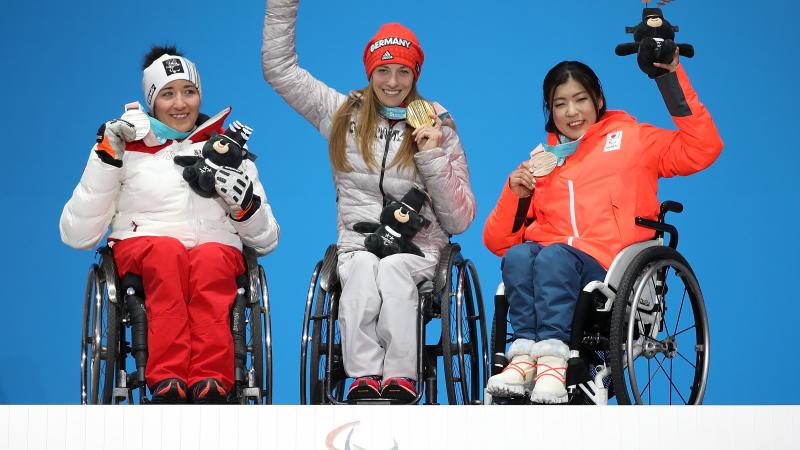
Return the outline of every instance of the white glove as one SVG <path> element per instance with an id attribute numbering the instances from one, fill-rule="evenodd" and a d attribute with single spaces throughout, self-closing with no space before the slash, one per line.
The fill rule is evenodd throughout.
<path id="1" fill-rule="evenodd" d="M 117 167 L 122 167 L 122 159 L 125 149 L 125 144 L 136 140 L 136 130 L 134 125 L 127 121 L 120 119 L 114 119 L 103 124 L 98 130 L 96 139 L 97 145 L 95 150 L 102 161 Z"/>
<path id="2" fill-rule="evenodd" d="M 230 213 L 234 220 L 243 220 L 250 216 L 260 205 L 260 198 L 253 194 L 253 184 L 247 175 L 240 170 L 225 166 L 216 171 L 215 178 L 215 189 L 219 195 L 227 205 Z"/>

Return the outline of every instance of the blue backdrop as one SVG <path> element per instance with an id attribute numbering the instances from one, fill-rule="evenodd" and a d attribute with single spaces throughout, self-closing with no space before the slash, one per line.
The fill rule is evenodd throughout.
<path id="1" fill-rule="evenodd" d="M 273 311 L 276 403 L 297 403 L 298 356 L 304 296 L 313 265 L 335 236 L 334 197 L 325 141 L 263 82 L 259 56 L 264 2 L 219 3 L 209 1 L 45 2 L 4 2 L 0 22 L 3 100 L 0 113 L 7 135 L 0 192 L 6 206 L 0 228 L 6 258 L 0 276 L 0 295 L 4 312 L 0 318 L 0 403 L 77 403 L 79 399 L 79 348 L 83 290 L 92 252 L 72 250 L 60 242 L 57 220 L 79 178 L 99 124 L 121 114 L 124 103 L 142 99 L 140 59 L 151 43 L 174 43 L 199 66 L 203 81 L 203 111 L 211 115 L 230 104 L 235 118 L 255 128 L 250 146 L 257 153 L 262 180 L 283 233 L 277 250 L 261 260 L 269 276 Z M 797 273 L 797 142 L 788 135 L 797 119 L 796 51 L 791 48 L 800 41 L 788 1 L 727 4 L 681 0 L 665 7 L 667 17 L 682 28 L 677 40 L 695 44 L 696 58 L 682 60 L 701 99 L 711 111 L 726 145 L 721 157 L 710 169 L 691 177 L 660 181 L 660 198 L 683 201 L 686 212 L 671 218 L 681 231 L 681 248 L 701 279 L 710 318 L 713 349 L 707 404 L 799 403 L 800 393 L 793 387 L 799 362 L 794 349 L 796 300 L 791 281 Z M 496 201 L 506 176 L 544 136 L 540 88 L 545 71 L 563 59 L 580 59 L 594 68 L 603 82 L 609 108 L 626 110 L 642 121 L 674 128 L 654 83 L 640 72 L 633 57 L 615 57 L 613 47 L 632 38 L 623 29 L 639 22 L 642 4 L 636 1 L 499 2 L 455 0 L 395 2 L 391 7 L 365 0 L 329 1 L 305 0 L 300 9 L 298 47 L 302 65 L 341 92 L 366 85 L 361 57 L 364 44 L 383 22 L 400 21 L 417 32 L 426 54 L 419 90 L 453 111 L 468 157 L 479 214 L 468 232 L 456 238 L 478 267 L 488 301 L 499 278 L 499 260 L 481 245 L 482 224 Z"/>

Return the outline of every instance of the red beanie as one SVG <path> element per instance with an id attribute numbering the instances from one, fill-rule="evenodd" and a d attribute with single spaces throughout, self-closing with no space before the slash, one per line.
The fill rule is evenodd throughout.
<path id="1" fill-rule="evenodd" d="M 390 64 L 400 64 L 408 67 L 413 71 L 415 79 L 418 79 L 424 59 L 424 55 L 417 38 L 411 30 L 398 23 L 388 23 L 383 25 L 367 44 L 364 50 L 363 59 L 368 80 L 375 68 L 381 65 Z"/>

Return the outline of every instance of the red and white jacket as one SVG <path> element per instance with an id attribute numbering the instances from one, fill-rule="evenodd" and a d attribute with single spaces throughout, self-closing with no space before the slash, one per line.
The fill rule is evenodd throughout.
<path id="1" fill-rule="evenodd" d="M 194 192 L 182 176 L 183 168 L 174 163 L 173 158 L 179 155 L 200 156 L 203 145 L 213 132 L 222 132 L 224 121 L 231 111 L 228 107 L 202 124 L 188 137 L 182 141 L 169 140 L 161 145 L 150 137 L 127 144 L 121 169 L 102 162 L 95 152 L 93 147 L 81 179 L 63 210 L 60 221 L 61 240 L 73 248 L 90 249 L 97 245 L 107 233 L 110 224 L 109 240 L 124 239 L 141 236 L 168 236 L 179 239 L 188 249 L 207 242 L 215 242 L 241 249 L 243 244 L 252 248 L 260 255 L 270 252 L 277 244 L 279 229 L 258 176 L 257 168 L 251 160 L 244 161 L 241 168 L 253 182 L 255 194 L 261 198 L 261 207 L 250 217 L 241 223 L 230 219 L 226 205 L 220 198 L 204 198 Z"/>
<path id="2" fill-rule="evenodd" d="M 678 130 L 668 130 L 636 122 L 635 118 L 622 111 L 609 111 L 586 132 L 574 154 L 568 157 L 563 165 L 544 177 L 538 178 L 532 197 L 521 199 L 510 190 L 507 179 L 498 203 L 486 221 L 484 229 L 484 243 L 490 251 L 501 256 L 512 246 L 528 240 L 545 245 L 564 243 L 579 249 L 595 258 L 607 269 L 618 252 L 630 244 L 653 238 L 653 230 L 636 226 L 635 217 L 657 219 L 660 203 L 657 197 L 658 178 L 692 174 L 710 166 L 721 152 L 723 144 L 711 117 L 698 98 L 681 66 L 677 70 L 656 80 Z M 547 139 L 550 144 L 556 144 L 556 135 L 550 134 Z"/>

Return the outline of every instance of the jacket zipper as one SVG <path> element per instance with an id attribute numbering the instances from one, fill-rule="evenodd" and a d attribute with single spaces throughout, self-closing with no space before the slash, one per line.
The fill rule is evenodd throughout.
<path id="1" fill-rule="evenodd" d="M 391 142 L 392 135 L 392 131 L 395 124 L 390 123 L 386 136 L 386 143 L 383 156 L 381 167 L 381 172 L 379 182 L 379 189 L 382 195 L 383 206 L 387 205 L 386 196 L 383 187 L 384 173 L 385 175 L 386 160 L 388 156 L 389 147 Z"/>
<path id="2" fill-rule="evenodd" d="M 575 202 L 574 185 L 572 180 L 568 180 L 569 197 L 570 205 L 570 216 L 573 236 L 569 237 L 568 241 L 568 245 L 573 246 L 573 240 L 580 237 L 579 234 L 576 221 L 575 206 Z"/>

